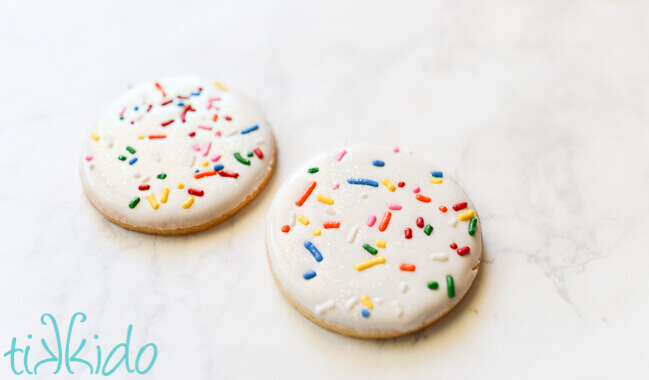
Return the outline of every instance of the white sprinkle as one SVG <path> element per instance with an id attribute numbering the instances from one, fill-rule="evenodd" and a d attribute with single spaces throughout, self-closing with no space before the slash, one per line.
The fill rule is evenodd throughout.
<path id="1" fill-rule="evenodd" d="M 133 177 L 135 178 L 139 178 L 140 176 L 140 172 L 137 170 L 135 170 L 134 174 L 133 172 Z"/>
<path id="2" fill-rule="evenodd" d="M 403 281 L 399 284 L 399 288 L 402 293 L 405 293 L 408 289 L 408 285 L 404 282 Z"/>
<path id="3" fill-rule="evenodd" d="M 263 139 L 258 139 L 254 142 L 256 143 L 254 144 L 261 145 L 265 144 L 265 140 Z"/>
<path id="4" fill-rule="evenodd" d="M 160 162 L 161 159 L 159 154 L 158 152 L 154 150 L 154 151 L 152 152 L 153 158 L 156 162 Z"/>
<path id="5" fill-rule="evenodd" d="M 325 210 L 327 214 L 332 216 L 335 215 L 335 210 L 332 208 L 334 207 L 328 206 Z"/>
<path id="6" fill-rule="evenodd" d="M 362 193 L 361 196 L 362 199 L 367 199 L 369 197 L 367 193 Z"/>
<path id="7" fill-rule="evenodd" d="M 374 304 L 379 305 L 381 305 L 383 301 L 382 298 L 378 297 L 375 297 L 374 300 Z"/>
<path id="8" fill-rule="evenodd" d="M 192 152 L 188 158 L 187 161 L 187 165 L 188 167 L 192 167 L 194 165 L 195 161 L 195 154 Z"/>
<path id="9" fill-rule="evenodd" d="M 334 300 L 329 300 L 315 307 L 315 312 L 320 315 L 321 315 L 334 308 L 335 305 Z"/>
<path id="10" fill-rule="evenodd" d="M 237 130 L 233 130 L 229 132 L 225 135 L 228 137 L 232 136 L 238 133 L 238 131 Z"/>
<path id="11" fill-rule="evenodd" d="M 91 163 L 88 164 L 88 166 L 90 169 L 94 169 L 95 165 L 95 164 L 91 162 Z"/>
<path id="12" fill-rule="evenodd" d="M 296 223 L 296 213 L 292 211 L 289 214 L 289 225 L 292 227 L 294 227 Z"/>
<path id="13" fill-rule="evenodd" d="M 348 243 L 353 243 L 359 230 L 359 229 L 358 225 L 355 225 L 350 231 L 347 238 Z"/>
<path id="14" fill-rule="evenodd" d="M 402 317 L 403 315 L 403 311 L 399 304 L 397 300 L 396 300 L 392 302 L 392 305 L 395 309 L 395 313 L 397 317 Z"/>
<path id="15" fill-rule="evenodd" d="M 453 218 L 449 220 L 448 223 L 449 226 L 454 227 L 456 226 L 458 222 L 457 218 Z"/>
<path id="16" fill-rule="evenodd" d="M 142 182 L 146 183 L 147 182 L 151 179 L 151 176 L 148 175 L 146 176 L 142 179 Z"/>
<path id="17" fill-rule="evenodd" d="M 104 137 L 105 140 L 108 147 L 111 148 L 112 148 L 113 144 L 113 140 L 111 135 L 110 134 L 106 134 Z"/>
<path id="18" fill-rule="evenodd" d="M 430 259 L 434 261 L 447 261 L 448 259 L 448 254 L 444 253 L 434 253 L 430 255 Z"/>
<path id="19" fill-rule="evenodd" d="M 349 299 L 349 300 L 346 301 L 345 305 L 344 305 L 347 310 L 351 310 L 355 305 L 358 301 L 360 299 L 356 296 L 354 296 Z"/>

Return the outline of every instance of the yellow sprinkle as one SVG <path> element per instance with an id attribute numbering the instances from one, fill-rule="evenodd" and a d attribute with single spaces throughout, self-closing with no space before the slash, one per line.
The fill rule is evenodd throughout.
<path id="1" fill-rule="evenodd" d="M 91 133 L 91 136 L 94 141 L 97 141 L 101 138 L 95 133 Z"/>
<path id="2" fill-rule="evenodd" d="M 361 262 L 357 264 L 355 264 L 355 269 L 358 271 L 362 271 L 375 265 L 385 263 L 385 257 L 377 257 L 372 259 Z"/>
<path id="3" fill-rule="evenodd" d="M 382 182 L 383 185 L 387 187 L 389 191 L 393 192 L 397 189 L 396 188 L 388 179 L 384 179 Z"/>
<path id="4" fill-rule="evenodd" d="M 217 81 L 214 81 L 214 85 L 222 90 L 227 92 L 228 91 L 227 87 L 224 86 L 224 85 Z"/>
<path id="5" fill-rule="evenodd" d="M 362 304 L 366 306 L 369 310 L 372 310 L 373 308 L 373 304 L 369 297 L 365 296 L 362 296 L 360 300 Z"/>
<path id="6" fill-rule="evenodd" d="M 162 192 L 160 200 L 161 203 L 166 203 L 168 198 L 169 193 L 169 189 L 165 187 L 165 188 L 162 189 Z"/>
<path id="7" fill-rule="evenodd" d="M 184 185 L 185 184 L 181 183 L 179 184 L 178 184 L 177 188 L 180 189 L 184 189 Z"/>
<path id="8" fill-rule="evenodd" d="M 138 139 L 144 139 L 144 135 L 138 135 L 138 137 L 137 135 Z"/>
<path id="9" fill-rule="evenodd" d="M 203 161 L 202 164 L 203 167 L 205 167 L 209 165 L 209 162 L 207 161 Z"/>
<path id="10" fill-rule="evenodd" d="M 313 233 L 314 236 L 320 236 L 321 234 L 321 230 L 314 230 Z"/>
<path id="11" fill-rule="evenodd" d="M 158 209 L 159 205 L 155 198 L 153 194 L 149 194 L 148 196 L 147 194 L 147 198 L 151 206 L 154 210 Z"/>
<path id="12" fill-rule="evenodd" d="M 330 205 L 334 204 L 334 200 L 330 198 L 323 195 L 318 195 L 317 198 L 318 201 L 324 203 L 328 205 Z"/>
<path id="13" fill-rule="evenodd" d="M 375 243 L 377 247 L 381 248 L 385 248 L 386 247 L 386 243 L 385 241 L 377 240 Z"/>
<path id="14" fill-rule="evenodd" d="M 430 183 L 436 184 L 440 184 L 444 181 L 440 178 L 431 178 Z"/>
<path id="15" fill-rule="evenodd" d="M 190 196 L 190 197 L 185 200 L 182 204 L 182 207 L 185 209 L 187 209 L 191 207 L 194 201 L 194 198 Z"/>
<path id="16" fill-rule="evenodd" d="M 475 212 L 473 209 L 469 209 L 469 210 L 463 213 L 458 215 L 458 220 L 461 221 L 467 221 L 473 218 L 475 214 Z"/>
<path id="17" fill-rule="evenodd" d="M 305 216 L 300 215 L 298 218 L 298 221 L 304 225 L 308 225 L 310 222 L 309 220 L 304 217 Z"/>

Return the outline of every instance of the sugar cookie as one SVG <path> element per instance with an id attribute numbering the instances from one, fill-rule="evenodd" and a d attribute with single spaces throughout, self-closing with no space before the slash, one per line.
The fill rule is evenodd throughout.
<path id="1" fill-rule="evenodd" d="M 261 191 L 272 174 L 276 152 L 274 139 L 269 125 L 264 116 L 250 100 L 243 96 L 231 93 L 219 82 L 211 83 L 194 78 L 174 78 L 140 85 L 130 90 L 110 107 L 101 118 L 97 126 L 89 135 L 81 160 L 81 178 L 87 198 L 106 218 L 123 227 L 142 232 L 171 235 L 197 232 L 213 226 L 230 216 L 248 203 Z"/>
<path id="2" fill-rule="evenodd" d="M 269 264 L 278 285 L 293 306 L 309 319 L 326 328 L 347 335 L 368 338 L 386 338 L 400 336 L 420 329 L 432 323 L 453 308 L 467 292 L 477 274 L 482 252 L 480 221 L 472 203 L 454 180 L 424 161 L 397 149 L 388 149 L 367 145 L 357 145 L 342 151 L 320 154 L 296 172 L 280 189 L 272 204 L 267 225 L 266 240 Z"/>

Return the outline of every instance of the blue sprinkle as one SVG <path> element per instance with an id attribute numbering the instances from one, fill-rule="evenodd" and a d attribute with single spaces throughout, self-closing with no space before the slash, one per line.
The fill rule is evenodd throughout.
<path id="1" fill-rule="evenodd" d="M 370 316 L 370 312 L 366 309 L 363 309 L 361 313 L 364 318 L 368 318 Z"/>
<path id="2" fill-rule="evenodd" d="M 378 167 L 383 167 L 385 165 L 384 161 L 379 160 L 375 160 L 371 163 L 375 166 Z"/>
<path id="3" fill-rule="evenodd" d="M 321 254 L 317 248 L 309 241 L 304 242 L 304 247 L 309 250 L 317 262 L 322 262 L 323 258 Z"/>
<path id="4" fill-rule="evenodd" d="M 199 171 L 199 169 L 197 169 L 196 168 L 195 173 L 198 173 Z"/>
<path id="5" fill-rule="evenodd" d="M 133 165 L 136 161 L 137 163 L 138 158 L 136 157 L 135 157 L 130 160 L 129 161 L 129 165 Z"/>
<path id="6" fill-rule="evenodd" d="M 222 164 L 216 164 L 215 166 L 214 164 L 213 170 L 218 172 L 219 171 L 224 169 L 224 165 Z"/>
<path id="7" fill-rule="evenodd" d="M 365 185 L 376 187 L 378 187 L 378 183 L 374 181 L 367 179 L 356 179 L 350 178 L 346 181 L 350 184 Z"/>
<path id="8" fill-rule="evenodd" d="M 194 92 L 196 93 L 192 93 L 189 95 L 194 96 L 199 96 L 200 94 L 200 92 Z"/>
<path id="9" fill-rule="evenodd" d="M 316 276 L 316 272 L 312 270 L 311 270 L 309 271 L 308 271 L 303 274 L 303 278 L 306 280 L 309 280 Z"/>
<path id="10" fill-rule="evenodd" d="M 184 103 L 181 102 L 176 105 L 183 107 L 181 106 L 184 106 Z"/>
<path id="11" fill-rule="evenodd" d="M 433 177 L 442 178 L 443 178 L 443 173 L 440 171 L 432 171 L 431 174 Z"/>
<path id="12" fill-rule="evenodd" d="M 259 127 L 258 125 L 254 125 L 254 126 L 248 128 L 241 131 L 241 134 L 245 134 L 249 133 L 258 129 Z"/>
<path id="13" fill-rule="evenodd" d="M 138 111 L 139 107 L 137 106 L 135 106 L 134 109 L 134 111 Z"/>

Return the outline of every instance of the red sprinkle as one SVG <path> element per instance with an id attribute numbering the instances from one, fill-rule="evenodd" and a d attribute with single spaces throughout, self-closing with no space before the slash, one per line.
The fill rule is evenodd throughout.
<path id="1" fill-rule="evenodd" d="M 423 195 L 421 194 L 416 194 L 416 199 L 420 201 L 425 203 L 429 203 L 431 200 L 431 198 Z"/>
<path id="2" fill-rule="evenodd" d="M 204 177 L 216 175 L 217 173 L 217 172 L 213 170 L 211 171 L 202 172 L 196 173 L 194 175 L 195 179 L 199 179 Z"/>
<path id="3" fill-rule="evenodd" d="M 186 113 L 190 111 L 197 111 L 190 105 L 188 105 L 183 108 L 183 109 L 180 116 L 182 123 L 185 123 L 186 121 Z"/>
<path id="4" fill-rule="evenodd" d="M 173 123 L 174 121 L 174 119 L 171 119 L 171 120 L 161 123 L 161 126 L 165 127 Z"/>
<path id="5" fill-rule="evenodd" d="M 470 247 L 469 249 L 468 245 L 457 250 L 458 255 L 463 256 L 469 253 L 470 251 Z"/>
<path id="6" fill-rule="evenodd" d="M 417 267 L 413 264 L 404 263 L 399 265 L 399 267 L 401 271 L 407 271 L 414 272 L 416 268 Z"/>
<path id="7" fill-rule="evenodd" d="M 166 94 L 162 86 L 157 82 L 155 82 L 155 85 L 158 90 L 160 90 L 164 98 L 165 96 L 166 98 Z"/>
<path id="8" fill-rule="evenodd" d="M 173 102 L 173 100 L 171 99 L 167 101 L 160 104 L 163 106 L 167 105 Z"/>
<path id="9" fill-rule="evenodd" d="M 239 174 L 238 173 L 226 172 L 222 170 L 217 172 L 219 173 L 218 174 L 223 177 L 238 178 Z"/>
<path id="10" fill-rule="evenodd" d="M 253 149 L 253 151 L 257 156 L 259 159 L 263 159 L 264 156 L 262 151 L 258 148 L 254 148 L 256 149 Z"/>
<path id="11" fill-rule="evenodd" d="M 149 184 L 145 184 L 143 185 L 139 185 L 138 189 L 142 191 L 151 189 Z"/>
<path id="12" fill-rule="evenodd" d="M 323 225 L 325 229 L 335 228 L 339 228 L 340 226 L 340 222 L 336 221 L 326 221 L 328 222 L 324 222 Z"/>
<path id="13" fill-rule="evenodd" d="M 131 121 L 130 124 L 133 125 L 134 123 L 134 121 Z"/>
<path id="14" fill-rule="evenodd" d="M 463 209 L 467 207 L 467 202 L 462 202 L 457 204 L 452 206 L 452 207 L 454 211 L 458 211 Z"/>
<path id="15" fill-rule="evenodd" d="M 450 248 L 453 249 L 457 249 L 457 244 L 453 242 L 453 243 L 450 244 Z"/>
<path id="16" fill-rule="evenodd" d="M 228 121 L 231 121 L 233 119 L 229 116 L 227 116 L 224 118 Z"/>
<path id="17" fill-rule="evenodd" d="M 443 206 L 439 206 L 439 210 L 444 213 L 447 212 L 447 208 L 446 207 L 442 205 Z"/>
<path id="18" fill-rule="evenodd" d="M 190 137 L 194 137 L 196 134 L 196 132 L 194 131 L 190 132 L 189 135 Z"/>
<path id="19" fill-rule="evenodd" d="M 422 217 L 418 217 L 416 221 L 416 223 L 419 228 L 423 228 L 424 226 L 424 219 Z"/>
<path id="20" fill-rule="evenodd" d="M 192 195 L 198 196 L 202 196 L 204 195 L 204 191 L 203 190 L 193 189 L 195 188 L 190 188 L 189 190 L 188 188 L 188 193 Z"/>
<path id="21" fill-rule="evenodd" d="M 405 238 L 407 239 L 411 239 L 412 237 L 412 229 L 410 228 L 406 228 L 404 232 L 405 232 Z"/>
<path id="22" fill-rule="evenodd" d="M 288 225 L 284 225 L 281 230 L 282 232 L 287 233 L 290 231 L 290 226 Z"/>
<path id="23" fill-rule="evenodd" d="M 399 187 L 401 188 L 405 186 L 405 182 L 399 182 L 398 184 L 398 188 Z"/>
<path id="24" fill-rule="evenodd" d="M 153 105 L 150 104 L 148 107 L 148 108 L 146 112 L 148 112 L 152 109 Z"/>
<path id="25" fill-rule="evenodd" d="M 167 137 L 166 135 L 149 135 L 148 138 L 152 140 L 153 139 L 163 139 Z"/>
<path id="26" fill-rule="evenodd" d="M 184 96 L 177 95 L 177 98 L 180 99 L 188 99 L 188 97 Z"/>

